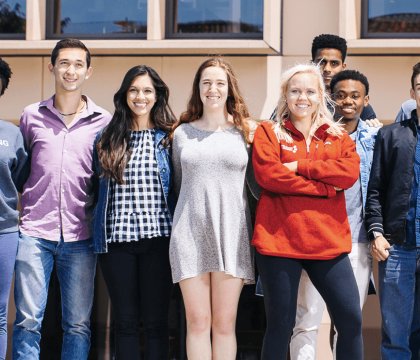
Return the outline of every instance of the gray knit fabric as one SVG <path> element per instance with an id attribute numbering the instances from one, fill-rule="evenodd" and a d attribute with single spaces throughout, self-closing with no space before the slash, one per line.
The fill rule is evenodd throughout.
<path id="1" fill-rule="evenodd" d="M 209 272 L 220 271 L 245 280 L 245 285 L 254 283 L 253 249 L 250 244 L 252 236 L 252 227 L 246 192 L 246 182 L 245 177 L 251 149 L 245 142 L 243 137 L 236 127 L 217 132 L 198 129 L 191 124 L 183 124 L 175 130 L 172 149 L 173 153 L 174 181 L 175 190 L 179 196 L 175 212 L 170 247 L 170 258 L 174 283 Z"/>

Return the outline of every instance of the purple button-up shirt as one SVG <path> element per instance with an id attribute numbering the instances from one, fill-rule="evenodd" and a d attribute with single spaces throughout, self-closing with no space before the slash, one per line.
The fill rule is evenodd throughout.
<path id="1" fill-rule="evenodd" d="M 99 130 L 109 123 L 111 116 L 107 111 L 97 106 L 87 96 L 87 108 L 70 128 L 66 127 L 58 110 L 53 107 L 54 96 L 48 100 L 28 106 L 24 110 L 20 120 L 20 128 L 24 137 L 25 143 L 31 158 L 31 172 L 23 190 L 21 201 L 22 213 L 20 231 L 27 235 L 53 241 L 59 241 L 62 233 L 65 242 L 85 240 L 92 236 L 93 205 L 94 198 L 92 161 L 93 143 Z"/>

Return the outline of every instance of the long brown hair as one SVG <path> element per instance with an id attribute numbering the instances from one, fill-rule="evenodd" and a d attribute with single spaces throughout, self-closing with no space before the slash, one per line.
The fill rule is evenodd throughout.
<path id="1" fill-rule="evenodd" d="M 150 112 L 150 120 L 160 129 L 169 134 L 176 119 L 168 103 L 169 95 L 169 89 L 153 68 L 144 65 L 140 65 L 132 68 L 127 72 L 118 91 L 114 94 L 114 103 L 115 111 L 110 123 L 103 129 L 96 147 L 97 147 L 99 160 L 106 176 L 114 178 L 119 184 L 124 184 L 123 175 L 125 168 L 131 157 L 129 146 L 131 131 L 134 120 L 132 112 L 127 103 L 127 92 L 133 82 L 138 76 L 147 75 L 151 78 L 156 94 L 157 99 Z"/>
<path id="2" fill-rule="evenodd" d="M 226 72 L 228 81 L 228 97 L 226 102 L 227 112 L 232 116 L 234 124 L 242 133 L 245 139 L 249 143 L 253 142 L 250 138 L 250 129 L 248 124 L 248 120 L 251 120 L 248 109 L 240 92 L 237 79 L 230 63 L 225 59 L 219 56 L 207 60 L 202 63 L 195 74 L 191 94 L 187 106 L 187 110 L 181 114 L 180 119 L 173 126 L 171 138 L 173 137 L 173 133 L 178 126 L 184 123 L 189 123 L 202 117 L 203 113 L 203 104 L 200 97 L 199 83 L 203 72 L 206 68 L 213 67 L 220 67 Z"/>

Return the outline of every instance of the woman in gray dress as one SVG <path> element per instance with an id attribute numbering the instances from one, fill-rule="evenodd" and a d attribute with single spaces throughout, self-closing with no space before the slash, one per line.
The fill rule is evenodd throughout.
<path id="1" fill-rule="evenodd" d="M 246 182 L 245 178 L 250 151 L 251 131 L 255 128 L 240 92 L 231 66 L 224 58 L 217 57 L 205 61 L 199 68 L 194 78 L 193 87 L 186 111 L 181 116 L 179 121 L 174 125 L 173 144 L 174 187 L 179 196 L 174 218 L 170 247 L 170 257 L 173 281 L 179 282 L 185 304 L 187 323 L 187 359 L 236 359 L 235 325 L 238 302 L 243 285 L 254 283 L 253 253 L 250 244 L 252 228 L 246 193 Z M 212 343 L 209 339 L 212 330 Z"/>

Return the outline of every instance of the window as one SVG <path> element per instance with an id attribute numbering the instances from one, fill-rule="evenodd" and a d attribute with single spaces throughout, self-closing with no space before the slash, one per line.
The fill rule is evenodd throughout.
<path id="1" fill-rule="evenodd" d="M 0 38 L 5 39 L 9 38 L 12 39 L 17 39 L 21 38 L 24 39 L 26 34 L 26 0 L 0 0 Z"/>
<path id="2" fill-rule="evenodd" d="M 74 37 L 82 39 L 108 38 L 145 38 L 147 31 L 147 0 L 97 0 L 93 1 L 79 0 L 51 0 L 48 2 L 47 33 L 49 38 L 57 38 Z"/>
<path id="3" fill-rule="evenodd" d="M 166 37 L 171 38 L 263 38 L 263 0 L 167 0 L 167 32 Z"/>
<path id="4" fill-rule="evenodd" d="M 364 0 L 363 9 L 362 36 L 366 38 L 414 38 L 420 37 L 420 1 L 416 0 Z"/>

